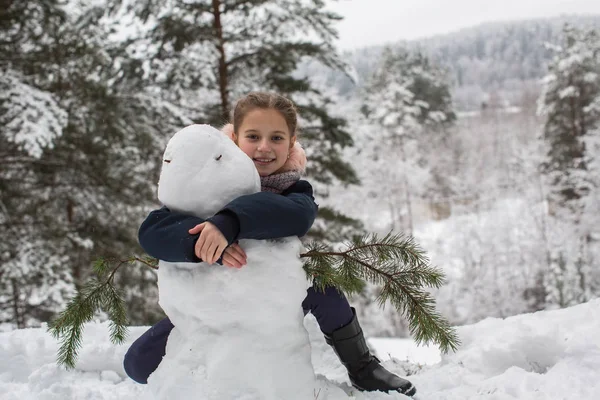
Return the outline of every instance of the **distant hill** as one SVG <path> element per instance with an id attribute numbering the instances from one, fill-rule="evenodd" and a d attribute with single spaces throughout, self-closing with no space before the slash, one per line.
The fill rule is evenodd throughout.
<path id="1" fill-rule="evenodd" d="M 593 16 L 566 16 L 554 18 L 506 22 L 497 22 L 487 23 L 448 34 L 435 36 L 418 40 L 398 42 L 395 46 L 402 46 L 420 50 L 448 69 L 453 88 L 455 101 L 458 109 L 466 110 L 476 108 L 491 95 L 511 103 L 518 103 L 524 89 L 536 90 L 536 81 L 545 74 L 550 55 L 544 43 L 560 43 L 561 32 L 565 23 L 582 28 L 600 28 L 600 15 Z M 344 53 L 344 57 L 353 70 L 354 75 L 358 78 L 358 87 L 372 74 L 378 63 L 383 46 L 372 46 Z M 321 71 L 327 75 L 328 82 L 338 88 L 341 94 L 349 94 L 356 89 L 356 85 L 342 73 Z M 314 66 L 310 66 L 311 74 L 315 74 Z"/>

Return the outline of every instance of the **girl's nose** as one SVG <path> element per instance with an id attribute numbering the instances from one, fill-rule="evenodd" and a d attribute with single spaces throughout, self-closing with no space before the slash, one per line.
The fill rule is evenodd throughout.
<path id="1" fill-rule="evenodd" d="M 267 151 L 269 150 L 268 141 L 264 140 L 259 142 L 258 149 L 260 151 Z"/>

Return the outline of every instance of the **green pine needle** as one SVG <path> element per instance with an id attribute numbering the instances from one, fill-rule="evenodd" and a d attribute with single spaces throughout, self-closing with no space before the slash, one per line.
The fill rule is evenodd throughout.
<path id="1" fill-rule="evenodd" d="M 110 265 L 109 266 L 109 262 L 105 259 L 101 258 L 94 261 L 93 268 L 94 273 L 100 278 L 104 276 L 108 270 Z"/>

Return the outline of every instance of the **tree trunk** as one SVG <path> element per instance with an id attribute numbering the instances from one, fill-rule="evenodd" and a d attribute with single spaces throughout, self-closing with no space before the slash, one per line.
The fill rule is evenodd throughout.
<path id="1" fill-rule="evenodd" d="M 16 324 L 18 329 L 21 329 L 25 327 L 24 318 L 19 307 L 20 303 L 18 285 L 15 279 L 11 279 L 12 288 L 13 294 L 13 306 L 14 320 Z"/>
<path id="2" fill-rule="evenodd" d="M 405 188 L 405 198 L 407 210 L 408 226 L 408 234 L 413 237 L 413 222 L 412 211 L 411 198 L 409 184 L 406 172 L 406 168 L 404 168 L 402 172 L 403 183 Z M 407 158 L 405 153 L 403 136 L 399 135 L 399 148 L 400 148 L 403 165 L 406 165 Z"/>
<path id="3" fill-rule="evenodd" d="M 223 31 L 221 21 L 220 0 L 212 0 L 216 45 L 217 50 L 219 54 L 218 69 L 218 80 L 221 103 L 221 115 L 225 123 L 228 122 L 230 118 L 229 113 L 228 85 L 228 73 L 226 55 L 224 46 L 225 44 L 223 36 Z"/>
<path id="4" fill-rule="evenodd" d="M 77 256 L 77 261 L 72 264 L 71 271 L 75 286 L 78 291 L 83 285 L 82 267 L 80 262 L 81 258 L 80 253 L 73 254 Z M 67 220 L 69 227 L 69 231 L 75 231 L 74 224 L 74 213 L 75 203 L 70 197 L 66 199 L 66 203 L 67 202 L 65 211 L 66 211 Z M 75 244 L 72 239 L 71 241 L 74 245 Z"/>

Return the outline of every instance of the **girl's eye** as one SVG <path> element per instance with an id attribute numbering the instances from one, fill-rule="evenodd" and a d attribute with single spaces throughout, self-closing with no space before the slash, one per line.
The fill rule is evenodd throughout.
<path id="1" fill-rule="evenodd" d="M 278 141 L 283 140 L 283 137 L 279 136 L 275 136 L 274 138 L 273 136 L 273 140 Z"/>
<path id="2" fill-rule="evenodd" d="M 257 135 L 253 135 L 252 134 L 245 136 L 249 139 L 254 140 L 258 138 Z"/>

